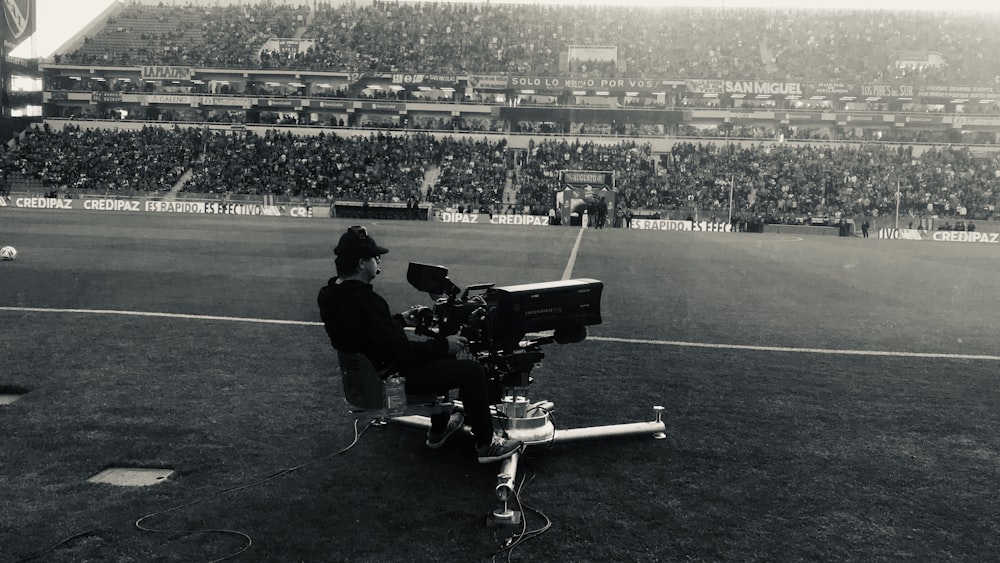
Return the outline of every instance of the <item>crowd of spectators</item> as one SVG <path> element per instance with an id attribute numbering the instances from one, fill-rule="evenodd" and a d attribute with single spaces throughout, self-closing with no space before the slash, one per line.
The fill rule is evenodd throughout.
<path id="1" fill-rule="evenodd" d="M 494 206 L 502 202 L 508 173 L 511 169 L 513 158 L 506 145 L 506 141 L 494 142 L 489 140 L 458 142 L 447 139 L 440 142 L 441 157 L 437 159 L 440 163 L 436 180 L 430 188 L 426 198 L 430 202 L 444 206 L 471 205 L 476 207 Z"/>
<path id="2" fill-rule="evenodd" d="M 698 209 L 720 212 L 728 210 L 731 192 L 735 210 L 751 209 L 770 220 L 808 215 L 829 215 L 886 214 L 895 212 L 898 192 L 900 213 L 915 215 L 967 216 L 984 219 L 993 215 L 1000 192 L 1000 157 L 977 157 L 969 148 L 931 148 L 916 156 L 912 147 L 880 145 L 836 146 L 813 144 L 780 144 L 741 146 L 733 144 L 681 143 L 659 158 L 656 189 L 625 190 L 624 196 L 632 206 L 653 209 Z"/>
<path id="3" fill-rule="evenodd" d="M 398 135 L 374 134 L 368 137 L 346 137 L 322 134 L 311 137 L 299 137 L 288 134 L 270 133 L 263 135 L 246 132 L 239 134 L 213 133 L 205 146 L 204 157 L 194 165 L 192 177 L 184 186 L 184 191 L 199 193 L 218 193 L 260 194 L 379 202 L 402 201 L 419 196 L 426 168 L 436 157 L 436 140 L 422 134 Z"/>
<path id="4" fill-rule="evenodd" d="M 201 151 L 202 133 L 200 129 L 169 129 L 152 126 L 136 131 L 83 130 L 76 127 L 68 127 L 57 132 L 44 128 L 27 130 L 0 153 L 0 165 L 5 176 L 12 173 L 34 178 L 46 186 L 117 192 L 124 191 L 156 192 L 168 190 L 178 182 L 184 172 L 190 168 Z"/>
<path id="5" fill-rule="evenodd" d="M 494 73 L 615 77 L 686 78 L 752 77 L 763 80 L 880 81 L 904 80 L 911 83 L 996 84 L 1000 79 L 1000 35 L 994 32 L 1000 22 L 996 14 L 952 13 L 914 11 L 802 10 L 602 6 L 552 6 L 535 4 L 394 2 L 377 1 L 372 4 L 322 3 L 290 7 L 267 2 L 221 6 L 129 5 L 81 48 L 60 58 L 62 62 L 93 64 L 178 64 L 209 68 L 276 68 L 369 72 Z M 559 61 L 570 45 L 610 45 L 618 48 L 614 62 Z M 303 52 L 282 53 L 262 50 L 266 40 L 273 37 L 312 39 L 316 44 Z M 913 53 L 940 54 L 945 64 L 899 63 Z"/>
<path id="6" fill-rule="evenodd" d="M 880 144 L 834 145 L 801 142 L 742 144 L 723 142 L 676 143 L 668 153 L 653 154 L 649 144 L 628 140 L 604 144 L 556 139 L 532 142 L 527 150 L 512 150 L 503 142 L 452 137 L 436 138 L 425 133 L 394 134 L 376 133 L 362 137 L 333 135 L 295 136 L 289 133 L 220 132 L 196 127 L 147 127 L 134 131 L 86 130 L 71 126 L 61 130 L 30 129 L 0 155 L 3 177 L 16 174 L 35 178 L 46 187 L 116 192 L 137 191 L 160 193 L 173 189 L 197 193 L 266 195 L 321 200 L 388 202 L 420 201 L 448 207 L 503 208 L 538 214 L 548 214 L 563 170 L 613 171 L 620 207 L 665 212 L 694 209 L 723 215 L 732 197 L 734 210 L 752 211 L 773 221 L 812 215 L 890 214 L 898 203 L 901 213 L 979 219 L 991 217 L 1000 196 L 1000 157 L 979 155 L 968 148 L 942 147 L 915 151 L 913 146 Z"/>
<path id="7" fill-rule="evenodd" d="M 551 139 L 535 144 L 528 150 L 514 176 L 514 182 L 517 187 L 516 209 L 527 209 L 536 214 L 546 213 L 552 206 L 552 192 L 561 189 L 560 171 L 568 170 L 614 171 L 616 187 L 620 195 L 619 202 L 631 207 L 636 196 L 646 189 L 652 189 L 657 183 L 655 176 L 655 165 L 650 146 L 632 141 L 607 144 Z"/>
<path id="8" fill-rule="evenodd" d="M 180 65 L 216 68 L 261 68 L 261 50 L 269 38 L 292 38 L 304 22 L 309 8 L 278 5 L 268 2 L 252 4 L 235 4 L 223 6 L 209 6 L 190 4 L 184 6 L 131 4 L 109 20 L 101 31 L 85 39 L 85 44 L 73 52 L 58 57 L 55 62 L 125 66 L 153 64 Z"/>

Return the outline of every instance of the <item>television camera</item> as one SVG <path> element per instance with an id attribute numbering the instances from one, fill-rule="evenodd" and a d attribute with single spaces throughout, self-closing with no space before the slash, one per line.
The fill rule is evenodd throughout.
<path id="1" fill-rule="evenodd" d="M 532 382 L 531 372 L 544 358 L 543 346 L 554 343 L 565 344 L 580 342 L 587 337 L 587 327 L 602 323 L 600 305 L 604 282 L 592 279 L 575 279 L 498 287 L 491 283 L 471 285 L 462 290 L 449 279 L 447 267 L 409 263 L 406 280 L 417 290 L 431 295 L 435 300 L 434 307 L 416 307 L 407 312 L 405 320 L 418 336 L 444 336 L 459 334 L 469 339 L 469 355 L 482 364 L 488 375 L 494 424 L 511 438 L 522 441 L 525 445 L 552 444 L 590 439 L 643 435 L 665 438 L 665 424 L 662 420 L 663 406 L 654 406 L 654 421 L 570 429 L 555 429 L 551 416 L 555 405 L 547 400 L 532 402 L 527 398 L 527 388 Z M 520 524 L 521 514 L 509 507 L 508 502 L 513 494 L 520 453 L 503 461 L 495 489 L 498 505 L 488 520 L 493 525 Z M 427 416 L 405 415 L 391 419 L 395 422 L 425 430 L 431 426 Z"/>
<path id="2" fill-rule="evenodd" d="M 463 292 L 447 278 L 447 267 L 410 263 L 406 279 L 417 290 L 431 294 L 436 300 L 433 308 L 419 307 L 411 310 L 410 322 L 419 336 L 446 336 L 456 334 L 466 337 L 469 342 L 469 354 L 483 365 L 491 383 L 492 403 L 497 404 L 507 390 L 527 387 L 531 382 L 530 371 L 545 358 L 541 346 L 555 342 L 562 344 L 583 341 L 586 337 L 586 326 L 601 323 L 600 305 L 603 283 L 592 278 L 497 287 L 493 283 L 470 285 Z M 540 334 L 549 330 L 552 334 Z"/>

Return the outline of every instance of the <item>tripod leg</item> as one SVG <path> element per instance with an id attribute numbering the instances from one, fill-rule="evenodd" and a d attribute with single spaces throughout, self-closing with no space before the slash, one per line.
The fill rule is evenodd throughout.
<path id="1" fill-rule="evenodd" d="M 496 527 L 510 525 L 517 525 L 521 523 L 522 515 L 520 511 L 510 509 L 509 502 L 514 495 L 515 482 L 521 451 L 502 461 L 501 469 L 497 477 L 497 483 L 495 491 L 498 502 L 497 506 L 487 519 L 487 526 Z"/>

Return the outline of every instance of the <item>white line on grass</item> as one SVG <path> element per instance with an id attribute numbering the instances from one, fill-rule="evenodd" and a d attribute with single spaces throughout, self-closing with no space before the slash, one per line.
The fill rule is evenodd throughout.
<path id="1" fill-rule="evenodd" d="M 584 224 L 581 228 L 577 236 L 568 261 L 566 268 L 563 273 L 562 280 L 567 280 L 571 278 L 576 259 L 583 234 L 587 227 Z"/>
<path id="2" fill-rule="evenodd" d="M 604 342 L 673 347 L 687 347 L 717 349 L 812 354 L 889 357 L 960 360 L 1000 361 L 1000 356 L 990 355 L 931 353 L 867 350 L 807 348 L 709 343 L 594 336 L 588 336 L 588 340 Z M 322 322 L 205 315 L 139 311 L 87 309 L 67 309 L 0 306 L 0 311 L 17 312 L 110 315 L 236 322 L 263 324 L 303 326 L 323 326 Z"/>
<path id="3" fill-rule="evenodd" d="M 680 341 L 651 340 L 610 337 L 588 336 L 589 340 L 619 343 L 640 344 L 663 346 L 740 350 L 814 354 L 891 357 L 900 357 L 934 359 L 951 359 L 1000 361 L 1000 356 L 990 355 L 957 354 L 867 350 L 837 349 L 807 348 L 749 345 L 701 343 Z"/>
<path id="4" fill-rule="evenodd" d="M 146 317 L 177 318 L 182 319 L 239 322 L 266 324 L 310 326 L 322 326 L 321 322 L 298 321 L 239 317 L 219 316 L 139 311 L 106 310 L 92 309 L 67 309 L 0 306 L 0 311 L 47 313 L 66 313 L 106 315 L 116 315 Z"/>

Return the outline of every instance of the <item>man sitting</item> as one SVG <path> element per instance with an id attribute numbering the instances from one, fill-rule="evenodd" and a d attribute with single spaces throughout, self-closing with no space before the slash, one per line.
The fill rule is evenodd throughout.
<path id="1" fill-rule="evenodd" d="M 458 360 L 454 356 L 469 345 L 464 336 L 451 335 L 422 342 L 411 341 L 406 335 L 398 316 L 393 316 L 386 301 L 373 290 L 372 282 L 381 272 L 379 265 L 382 258 L 389 250 L 376 244 L 364 227 L 351 227 L 341 237 L 335 250 L 337 274 L 319 291 L 318 302 L 322 319 L 333 348 L 343 352 L 364 354 L 378 370 L 388 373 L 397 372 L 405 378 L 407 394 L 435 393 L 444 394 L 457 387 L 465 411 L 432 416 L 426 445 L 434 450 L 443 446 L 447 438 L 469 421 L 475 439 L 478 462 L 486 463 L 502 460 L 521 450 L 522 442 L 504 438 L 494 433 L 488 398 L 487 379 L 482 366 L 474 360 Z"/>

